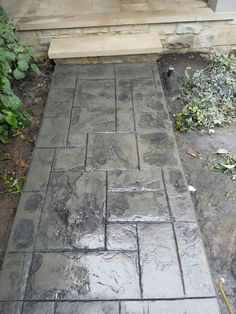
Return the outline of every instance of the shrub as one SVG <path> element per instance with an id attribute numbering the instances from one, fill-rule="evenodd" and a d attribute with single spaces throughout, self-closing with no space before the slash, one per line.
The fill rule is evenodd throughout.
<path id="1" fill-rule="evenodd" d="M 4 143 L 7 142 L 10 135 L 19 128 L 24 128 L 30 124 L 30 113 L 22 109 L 22 102 L 14 93 L 12 86 L 12 82 L 14 79 L 19 80 L 24 78 L 28 70 L 30 69 L 38 75 L 39 70 L 36 64 L 37 60 L 32 48 L 21 45 L 14 26 L 9 21 L 3 9 L 0 6 L 0 142 Z"/>
<path id="2" fill-rule="evenodd" d="M 191 76 L 187 71 L 180 82 L 181 98 L 185 102 L 185 107 L 177 114 L 175 123 L 177 129 L 183 132 L 187 131 L 191 129 L 198 130 L 207 130 L 212 129 L 216 126 L 220 126 L 231 123 L 236 117 L 236 82 L 235 78 L 236 74 L 236 59 L 235 55 L 214 55 L 210 66 L 205 69 L 199 71 L 195 71 Z"/>

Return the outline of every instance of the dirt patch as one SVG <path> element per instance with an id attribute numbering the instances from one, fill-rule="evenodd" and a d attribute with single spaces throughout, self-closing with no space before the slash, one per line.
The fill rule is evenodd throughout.
<path id="1" fill-rule="evenodd" d="M 193 196 L 196 211 L 212 272 L 216 285 L 220 276 L 224 277 L 226 281 L 226 290 L 236 312 L 236 182 L 231 180 L 231 176 L 221 173 L 213 171 L 212 168 L 216 157 L 215 152 L 220 148 L 224 148 L 231 152 L 236 153 L 236 123 L 228 127 L 222 128 L 218 128 L 214 135 L 204 134 L 200 134 L 195 132 L 181 133 L 175 130 L 175 136 L 188 183 L 196 188 L 197 192 Z M 172 121 L 174 120 L 174 115 L 183 107 L 183 103 L 178 99 L 179 91 L 179 85 L 178 81 L 187 67 L 192 70 L 198 70 L 208 66 L 210 62 L 206 55 L 195 54 L 176 54 L 164 55 L 159 62 L 159 67 L 168 106 Z M 168 68 L 173 66 L 174 70 L 168 75 Z M 222 313 L 228 313 L 222 304 Z"/>
<path id="2" fill-rule="evenodd" d="M 8 172 L 16 178 L 23 184 L 25 179 L 30 162 L 33 149 L 40 125 L 48 92 L 49 85 L 54 66 L 49 60 L 39 63 L 41 74 L 38 76 L 30 72 L 23 81 L 15 81 L 13 85 L 16 94 L 23 100 L 24 108 L 28 109 L 32 111 L 31 126 L 20 132 L 16 133 L 7 144 L 0 144 L 0 159 L 6 159 L 4 160 L 0 160 L 0 173 L 2 174 Z M 7 187 L 3 184 L 3 180 L 0 179 L 0 255 L 0 265 L 5 250 L 18 202 L 19 195 L 15 195 L 4 192 Z"/>

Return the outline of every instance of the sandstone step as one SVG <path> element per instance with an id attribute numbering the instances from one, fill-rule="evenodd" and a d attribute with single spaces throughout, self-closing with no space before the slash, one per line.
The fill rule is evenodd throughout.
<path id="1" fill-rule="evenodd" d="M 50 59 L 74 58 L 87 57 L 114 56 L 125 55 L 144 54 L 162 52 L 162 46 L 159 37 L 157 33 L 146 33 L 144 34 L 120 35 L 103 35 L 76 37 L 56 38 L 51 41 L 48 54 Z"/>

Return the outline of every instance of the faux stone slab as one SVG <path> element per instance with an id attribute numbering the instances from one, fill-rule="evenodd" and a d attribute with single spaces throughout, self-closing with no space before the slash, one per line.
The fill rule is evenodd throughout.
<path id="1" fill-rule="evenodd" d="M 163 93 L 156 90 L 153 79 L 140 79 L 132 82 L 133 86 L 133 97 L 135 117 L 136 127 L 137 132 L 144 133 L 149 133 L 157 131 L 155 130 L 167 129 L 167 130 L 171 128 L 167 111 L 164 102 Z"/>
<path id="2" fill-rule="evenodd" d="M 104 170 L 121 169 L 138 168 L 138 163 L 137 150 L 135 136 L 134 134 L 91 134 L 88 141 L 87 164 L 87 170 L 98 169 Z"/>
<path id="3" fill-rule="evenodd" d="M 85 147 L 79 147 L 77 148 L 67 148 L 57 149 L 56 151 L 53 168 L 55 170 L 61 170 L 65 171 L 70 170 L 76 171 L 83 170 L 85 165 Z"/>
<path id="4" fill-rule="evenodd" d="M 0 313 L 3 314 L 21 314 L 22 306 L 23 304 L 20 302 L 0 302 Z"/>
<path id="5" fill-rule="evenodd" d="M 188 188 L 186 182 L 182 169 L 175 167 L 170 167 L 168 166 L 163 168 L 164 177 L 167 193 L 169 197 L 174 197 L 181 196 L 186 193 L 188 192 Z"/>
<path id="6" fill-rule="evenodd" d="M 200 235 L 199 229 L 196 223 L 176 223 L 175 226 L 176 235 L 179 251 L 183 273 L 186 293 L 186 296 L 191 297 L 198 297 L 215 296 L 215 292 L 207 260 L 205 254 L 203 245 L 201 240 Z"/>
<path id="7" fill-rule="evenodd" d="M 55 306 L 54 302 L 25 302 L 23 307 L 23 311 L 22 314 L 54 314 L 54 310 Z"/>
<path id="8" fill-rule="evenodd" d="M 81 172 L 65 172 L 63 173 L 54 173 L 50 180 L 47 194 L 39 229 L 37 244 L 37 249 L 58 249 L 81 248 L 104 248 L 104 209 L 106 198 L 105 173 L 99 172 L 91 172 L 87 173 Z"/>
<path id="9" fill-rule="evenodd" d="M 51 88 L 48 96 L 47 103 L 45 108 L 44 115 L 46 117 L 65 117 L 69 118 L 70 117 L 73 100 L 74 94 L 74 89 L 70 88 L 64 88 L 66 89 L 58 88 Z"/>
<path id="10" fill-rule="evenodd" d="M 99 64 L 97 65 L 80 65 L 79 68 L 79 76 L 78 74 L 79 79 L 114 79 L 114 65 L 112 64 Z"/>
<path id="11" fill-rule="evenodd" d="M 26 286 L 26 282 L 30 265 L 31 257 L 32 255 L 28 253 L 14 253 L 10 254 L 5 254 L 4 261 L 0 273 L 0 301 L 7 301 L 22 300 L 24 296 Z"/>
<path id="12" fill-rule="evenodd" d="M 74 102 L 73 105 L 74 107 L 78 107 L 81 109 L 86 109 L 92 112 L 102 111 L 103 108 L 109 108 L 115 110 L 115 88 L 114 79 L 112 80 L 79 80 L 77 84 Z"/>
<path id="13" fill-rule="evenodd" d="M 140 258 L 142 278 L 143 296 L 145 298 L 174 298 L 183 297 L 183 289 L 180 270 L 172 226 L 171 224 L 145 224 L 141 225 L 138 225 L 138 232 L 140 252 Z"/>
<path id="14" fill-rule="evenodd" d="M 53 76 L 50 88 L 55 88 L 53 87 L 62 88 L 74 88 L 75 86 L 77 73 L 78 67 L 75 65 L 56 65 L 53 75 Z"/>
<path id="15" fill-rule="evenodd" d="M 54 151 L 53 149 L 36 149 L 34 150 L 33 159 L 27 177 L 26 184 L 25 182 L 24 189 L 26 191 L 36 191 L 45 190 L 48 182 L 52 164 L 53 163 Z"/>
<path id="16" fill-rule="evenodd" d="M 173 197 L 169 197 L 169 203 L 172 216 L 175 221 L 184 222 L 196 222 L 197 220 L 196 216 L 195 211 L 191 197 L 189 193 L 185 193 L 181 196 Z"/>
<path id="17" fill-rule="evenodd" d="M 205 313 L 214 314 L 220 314 L 218 303 L 216 299 L 193 299 L 189 300 L 176 300 L 170 301 L 172 300 L 164 301 L 133 301 L 121 302 L 121 314 L 201 314 Z"/>
<path id="18" fill-rule="evenodd" d="M 140 164 L 141 168 L 152 167 L 156 166 L 161 167 L 167 165 L 171 166 L 178 164 L 178 154 L 175 146 L 175 142 L 173 137 L 171 133 L 163 132 L 157 132 L 159 133 L 142 134 L 138 134 L 138 143 L 140 159 Z"/>
<path id="19" fill-rule="evenodd" d="M 45 148 L 54 147 L 65 147 L 66 145 L 69 126 L 70 119 L 68 118 L 44 118 L 40 129 L 39 135 L 36 146 L 39 147 Z"/>
<path id="20" fill-rule="evenodd" d="M 108 177 L 108 191 L 114 192 L 129 191 L 153 191 L 164 190 L 164 186 L 163 182 L 161 169 L 155 168 L 156 169 L 134 170 L 130 170 L 124 171 L 118 170 L 109 172 Z"/>
<path id="21" fill-rule="evenodd" d="M 152 64 L 150 63 L 144 62 L 146 63 L 135 63 L 117 64 L 115 65 L 116 77 L 118 79 L 131 79 L 147 77 L 153 77 Z"/>
<path id="22" fill-rule="evenodd" d="M 154 192 L 116 192 L 108 192 L 108 221 L 158 221 L 165 221 L 170 220 L 169 214 L 169 210 L 166 197 L 165 192 L 159 191 Z"/>
<path id="23" fill-rule="evenodd" d="M 17 251 L 32 252 L 34 245 L 35 237 L 40 215 L 43 205 L 45 192 L 26 192 L 21 195 L 21 197 L 14 220 L 14 223 L 12 228 L 10 237 L 8 243 L 7 252 Z"/>
<path id="24" fill-rule="evenodd" d="M 131 80 L 132 84 L 132 90 L 136 92 L 148 92 L 155 91 L 156 89 L 154 78 L 150 77 L 151 78 L 138 78 Z M 164 96 L 162 95 L 160 96 L 162 97 Z M 159 96 L 161 95 L 157 95 Z M 157 97 L 159 98 L 161 97 Z"/>
<path id="25" fill-rule="evenodd" d="M 137 250 L 137 242 L 136 227 L 135 225 L 127 224 L 109 224 L 107 227 L 107 249 L 110 250 Z"/>
<path id="26" fill-rule="evenodd" d="M 104 302 L 82 302 L 84 303 L 78 302 L 69 303 L 67 302 L 59 303 L 57 304 L 57 308 L 55 314 L 84 314 L 119 314 L 119 304 L 120 303 L 116 302 L 102 301 Z"/>
<path id="27" fill-rule="evenodd" d="M 85 134 L 75 134 L 69 133 L 68 141 L 67 143 L 67 147 L 86 147 L 87 135 Z"/>
<path id="28" fill-rule="evenodd" d="M 73 109 L 72 114 L 72 118 L 70 130 L 70 133 L 74 133 L 77 134 L 82 133 L 105 132 L 114 132 L 115 130 L 115 108 L 114 106 L 110 108 L 99 108 L 96 110 L 91 110 L 88 108 L 84 109 L 78 108 L 77 107 Z"/>
<path id="29" fill-rule="evenodd" d="M 116 82 L 116 98 L 117 120 L 117 131 L 120 132 L 134 132 L 135 128 L 134 127 L 134 114 L 132 101 L 131 82 L 129 79 L 122 79 L 117 81 Z"/>
<path id="30" fill-rule="evenodd" d="M 34 256 L 32 270 L 29 279 L 29 285 L 27 291 L 27 298 L 37 300 L 55 299 L 60 300 L 86 300 L 90 299 L 95 300 L 118 299 L 123 298 L 127 299 L 134 298 L 140 298 L 138 271 L 137 260 L 137 256 L 135 252 L 123 253 L 99 252 L 97 253 L 51 253 L 37 254 Z"/>

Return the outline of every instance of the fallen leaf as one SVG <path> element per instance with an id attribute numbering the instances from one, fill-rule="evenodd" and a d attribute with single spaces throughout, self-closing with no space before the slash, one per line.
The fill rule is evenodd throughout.
<path id="1" fill-rule="evenodd" d="M 210 59 L 210 55 L 206 53 L 201 53 L 200 55 L 201 57 L 206 59 Z"/>
<path id="2" fill-rule="evenodd" d="M 193 156 L 191 157 L 196 157 L 198 154 L 197 150 L 193 148 L 188 148 L 186 152 L 187 154 Z"/>
<path id="3" fill-rule="evenodd" d="M 229 152 L 225 149 L 223 148 L 219 148 L 216 152 L 216 154 L 229 154 Z"/>

